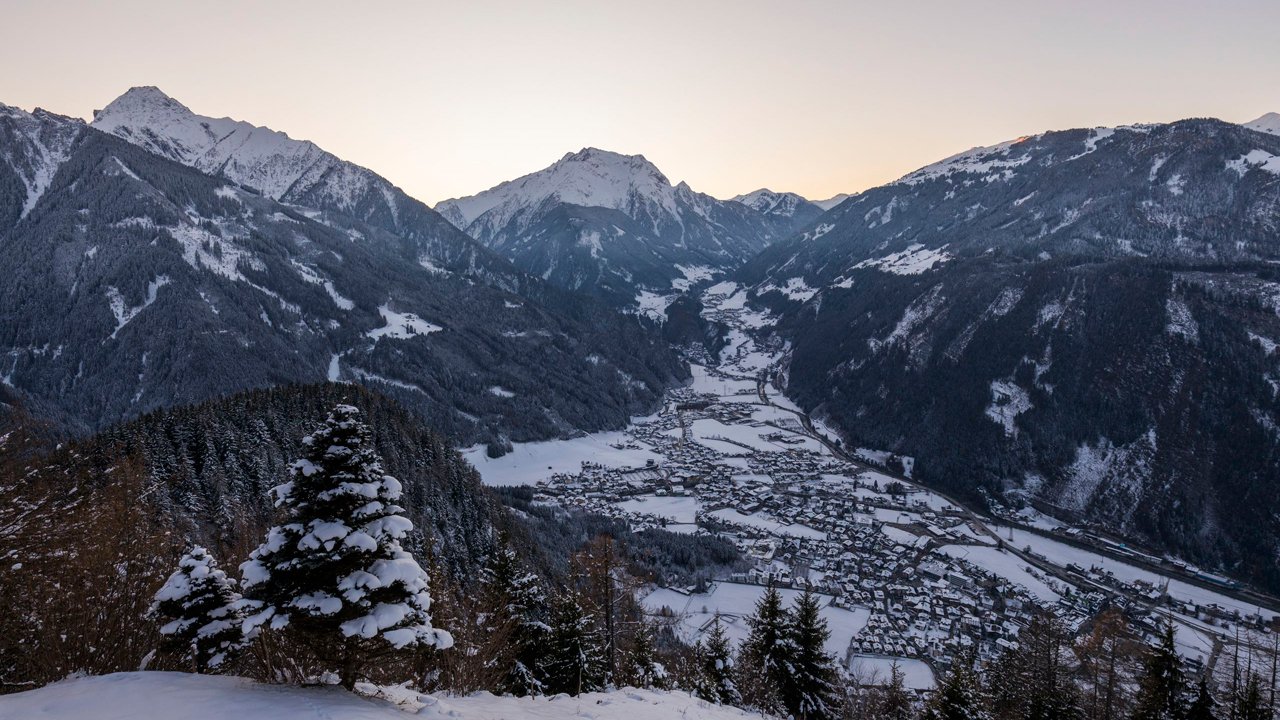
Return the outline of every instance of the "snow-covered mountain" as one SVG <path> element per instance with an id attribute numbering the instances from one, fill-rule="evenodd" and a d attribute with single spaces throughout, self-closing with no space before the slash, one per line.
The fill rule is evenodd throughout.
<path id="1" fill-rule="evenodd" d="M 27 215 L 48 188 L 61 164 L 68 158 L 71 146 L 83 129 L 83 122 L 36 109 L 32 114 L 0 103 L 0 160 L 0 186 L 21 187 L 24 192 L 0 194 L 0 228 L 8 227 Z"/>
<path id="2" fill-rule="evenodd" d="M 847 443 L 916 457 L 916 476 L 979 500 L 1007 492 L 1140 538 L 1272 588 L 1280 587 L 1280 495 L 1272 491 L 1280 470 L 1280 365 L 1277 266 L 1280 261 L 1280 138 L 1216 120 L 1187 120 L 1168 124 L 1047 132 L 961 153 L 850 198 L 819 218 L 801 234 L 769 247 L 744 267 L 737 278 L 782 315 L 778 326 L 793 348 L 787 374 L 789 395 L 845 431 Z"/>
<path id="3" fill-rule="evenodd" d="M 445 269 L 479 275 L 488 281 L 511 289 L 519 280 L 511 276 L 511 267 L 461 234 L 435 212 L 372 171 L 339 158 L 308 141 L 293 139 L 285 133 L 233 119 L 200 116 L 155 87 L 134 87 L 96 113 L 91 126 L 124 139 L 149 151 L 256 191 L 273 200 L 371 224 L 394 234 L 402 243 L 412 246 L 425 260 Z"/>
<path id="4" fill-rule="evenodd" d="M 1242 124 L 1246 127 L 1250 129 L 1275 135 L 1280 135 L 1280 113 L 1274 112 L 1270 112 L 1252 121 Z"/>
<path id="5" fill-rule="evenodd" d="M 565 288 L 587 292 L 624 305 L 634 305 L 640 292 L 665 292 L 687 280 L 688 275 L 735 267 L 771 242 L 791 232 L 792 218 L 766 215 L 739 203 L 723 201 L 692 190 L 685 182 L 673 186 L 664 174 L 642 155 L 626 155 L 590 148 L 566 155 L 547 168 L 505 183 L 473 196 L 443 201 L 435 207 L 450 221 L 487 246 L 511 259 L 517 266 Z"/>
<path id="6" fill-rule="evenodd" d="M 417 222 L 399 235 L 375 213 L 370 220 L 321 208 L 284 203 L 160 154 L 67 118 L 6 108 L 0 120 L 0 318 L 0 379 L 33 408 L 77 431 L 95 428 L 161 407 L 194 402 L 242 389 L 329 379 L 366 383 L 397 398 L 458 440 L 469 442 L 542 437 L 619 425 L 658 397 L 664 384 L 685 374 L 658 335 L 637 322 L 522 274 L 421 205 L 421 217 L 439 222 L 430 232 Z M 475 258 L 452 269 L 412 238 L 429 234 Z M 496 278 L 510 290 L 477 281 Z"/>
<path id="7" fill-rule="evenodd" d="M 786 192 L 778 193 L 763 187 L 755 191 L 732 198 L 764 215 L 785 218 L 793 222 L 796 227 L 806 225 L 826 210 L 798 194 Z"/>

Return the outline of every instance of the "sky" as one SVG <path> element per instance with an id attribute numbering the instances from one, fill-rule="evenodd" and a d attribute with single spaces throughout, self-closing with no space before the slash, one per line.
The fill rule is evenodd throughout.
<path id="1" fill-rule="evenodd" d="M 648 157 L 671 179 L 720 198 L 767 187 L 817 199 L 876 186 L 959 151 L 1045 130 L 1207 117 L 1243 122 L 1280 108 L 1280 3 L 1274 0 L 938 1 L 776 0 L 510 1 L 351 0 L 259 1 L 118 0 L 110 2 L 0 0 L 0 102 L 30 110 L 34 107 L 85 118 L 133 85 L 155 85 L 202 115 L 235 117 L 313 141 L 340 157 L 370 167 L 426 203 L 471 194 L 544 167 L 570 151 L 590 146 Z"/>

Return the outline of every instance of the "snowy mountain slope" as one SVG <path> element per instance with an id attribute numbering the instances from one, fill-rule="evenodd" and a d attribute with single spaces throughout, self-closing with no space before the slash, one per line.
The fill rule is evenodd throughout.
<path id="1" fill-rule="evenodd" d="M 332 215 L 369 224 L 391 233 L 405 249 L 445 269 L 472 274 L 507 289 L 517 289 L 523 281 L 506 262 L 486 251 L 421 202 L 414 199 L 372 171 L 339 158 L 308 141 L 296 140 L 284 133 L 238 120 L 200 116 L 154 87 L 134 87 L 96 113 L 91 126 L 124 139 L 151 152 L 256 191 L 283 204 L 306 207 L 326 214 L 316 218 L 326 222 L 339 222 Z"/>
<path id="2" fill-rule="evenodd" d="M 806 225 L 827 210 L 797 194 L 785 192 L 780 193 L 764 188 L 755 191 L 742 195 L 736 196 L 731 200 L 745 204 L 763 215 L 789 219 L 797 228 Z"/>
<path id="3" fill-rule="evenodd" d="M 379 225 L 278 203 L 90 128 L 81 132 L 29 214 L 0 233 L 0 314 L 0 379 L 42 407 L 50 407 L 79 429 L 95 428 L 160 407 L 197 401 L 241 389 L 328 379 L 367 383 L 393 395 L 432 420 L 434 426 L 465 442 L 556 436 L 580 430 L 618 426 L 657 397 L 663 385 L 684 373 L 657 334 L 636 322 L 546 287 L 537 296 L 514 295 L 441 268 Z M 19 207 L 29 195 L 25 184 L 0 186 L 0 207 Z M 51 133 L 66 122 L 31 116 Z M 496 399 L 486 388 L 507 387 L 514 397 Z"/>
<path id="4" fill-rule="evenodd" d="M 722 269 L 734 267 L 791 230 L 791 218 L 767 216 L 741 204 L 722 201 L 692 190 L 685 182 L 674 186 L 655 166 L 641 155 L 626 155 L 590 148 L 567 154 L 548 168 L 501 184 L 474 196 L 444 201 L 435 208 L 470 235 L 511 260 L 519 267 L 559 286 L 604 297 L 620 305 L 635 305 L 639 291 L 667 292 L 685 276 L 676 266 Z"/>
<path id="5" fill-rule="evenodd" d="M 29 212 L 47 189 L 60 165 L 67 159 L 69 149 L 83 130 L 83 122 L 49 113 L 39 109 L 32 113 L 0 103 L 0 185 L 21 187 L 24 192 L 4 194 L 0 199 L 0 232 L 10 227 Z"/>
<path id="6" fill-rule="evenodd" d="M 1280 155 L 1280 140 L 1215 120 L 1189 120 L 1163 125 L 1051 132 L 966 151 L 908 174 L 896 182 L 864 192 L 831 210 L 800 236 L 772 246 L 750 262 L 745 275 L 760 280 L 769 275 L 779 287 L 792 277 L 802 276 L 812 288 L 841 282 L 862 263 L 885 265 L 893 255 L 923 250 L 952 257 L 976 257 L 990 253 L 1031 261 L 1042 255 L 1215 261 L 1271 259 L 1280 254 L 1280 221 L 1276 212 L 1279 165 L 1270 160 Z"/>
<path id="7" fill-rule="evenodd" d="M 1280 498 L 1272 490 L 1280 469 L 1280 407 L 1275 390 L 1280 364 L 1271 342 L 1280 335 L 1275 264 L 1280 258 L 1280 171 L 1269 158 L 1280 156 L 1280 139 L 1216 120 L 1190 120 L 1156 126 L 1052 132 L 961 153 L 843 202 L 798 236 L 766 249 L 737 275 L 781 315 L 776 329 L 793 348 L 786 376 L 789 395 L 842 429 L 848 443 L 916 457 L 915 475 L 979 501 L 1006 493 L 1164 547 L 1270 588 L 1280 587 Z"/>
<path id="8" fill-rule="evenodd" d="M 31 720 L 223 720 L 230 717 L 240 720 L 407 720 L 411 718 L 473 720 L 511 720 L 518 717 L 542 720 L 590 719 L 595 720 L 734 720 L 759 716 L 726 706 L 710 705 L 681 692 L 666 692 L 626 688 L 611 692 L 586 693 L 578 697 L 525 698 L 499 697 L 484 693 L 463 697 L 422 695 L 397 687 L 381 690 L 372 686 L 359 686 L 362 692 L 380 697 L 364 697 L 335 688 L 264 685 L 243 678 L 170 672 L 136 672 L 70 679 L 35 690 L 0 697 L 0 718 Z"/>
<path id="9" fill-rule="evenodd" d="M 1280 113 L 1270 112 L 1252 121 L 1243 124 L 1244 127 L 1261 132 L 1276 135 L 1280 135 Z"/>

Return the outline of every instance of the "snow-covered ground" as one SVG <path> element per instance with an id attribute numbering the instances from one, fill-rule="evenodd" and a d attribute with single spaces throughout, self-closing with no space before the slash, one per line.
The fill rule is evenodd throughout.
<path id="1" fill-rule="evenodd" d="M 722 582 L 713 585 L 708 593 L 685 594 L 672 589 L 658 588 L 642 599 L 645 609 L 655 613 L 665 608 L 671 609 L 679 620 L 679 631 L 687 641 L 697 640 L 719 612 L 727 636 L 736 643 L 746 639 L 749 632 L 745 619 L 754 613 L 756 603 L 764 590 L 762 586 Z M 831 634 L 825 647 L 828 652 L 840 658 L 845 656 L 852 638 L 864 629 L 871 612 L 865 607 L 838 608 L 828 604 L 829 598 L 822 597 L 821 615 L 827 622 Z M 790 606 L 802 591 L 787 588 L 778 589 L 786 606 Z"/>
<path id="2" fill-rule="evenodd" d="M 592 462 L 621 467 L 644 466 L 648 460 L 658 461 L 662 459 L 659 455 L 644 447 L 621 449 L 615 446 L 631 444 L 632 440 L 626 433 L 617 431 L 591 434 L 576 439 L 514 444 L 514 450 L 500 458 L 488 458 L 483 444 L 461 450 L 464 456 L 479 472 L 484 483 L 488 485 L 529 485 L 558 473 L 575 473 L 580 471 L 583 462 Z"/>
<path id="3" fill-rule="evenodd" d="M 702 505 L 697 498 L 684 496 L 661 496 L 646 495 L 632 498 L 618 503 L 619 507 L 628 512 L 638 514 L 650 514 L 667 519 L 678 524 L 695 524 L 695 515 Z"/>
<path id="4" fill-rule="evenodd" d="M 379 306 L 379 312 L 385 322 L 385 326 L 368 331 L 367 336 L 375 340 L 384 337 L 395 339 L 405 339 L 418 335 L 424 335 L 443 330 L 440 326 L 428 322 L 411 313 L 402 313 L 391 310 L 387 305 Z"/>
<path id="5" fill-rule="evenodd" d="M 1214 604 L 1226 609 L 1239 611 L 1244 616 L 1260 614 L 1265 618 L 1275 618 L 1278 614 L 1263 609 L 1256 605 L 1238 600 L 1219 593 L 1147 570 L 1092 552 L 1026 531 L 1004 527 L 993 527 L 1002 538 L 1010 539 L 1010 544 L 1018 548 L 1030 547 L 1034 552 L 1043 556 L 1053 563 L 1062 566 L 1074 563 L 1086 570 L 1096 567 L 1107 571 L 1127 582 L 1144 581 L 1156 587 L 1164 587 L 1168 582 L 1167 591 L 1171 596 L 1180 600 L 1203 605 Z"/>
<path id="6" fill-rule="evenodd" d="M 767 531 L 774 535 L 816 539 L 825 539 L 825 533 L 800 524 L 786 524 L 772 519 L 765 515 L 758 513 L 748 515 L 731 508 L 723 508 L 708 514 L 712 517 L 725 522 L 762 529 Z"/>
<path id="7" fill-rule="evenodd" d="M 392 688 L 381 698 L 365 698 L 336 688 L 265 685 L 244 678 L 169 672 L 134 672 L 66 680 L 35 690 L 0 697 L 0 720 L 267 720 L 406 720 L 410 718 L 468 720 L 562 720 L 579 719 L 602 720 L 724 720 L 759 717 L 734 708 L 712 705 L 680 692 L 663 692 L 625 688 L 611 692 L 537 698 L 498 697 L 485 693 L 464 697 L 420 695 L 402 688 Z"/>
<path id="8" fill-rule="evenodd" d="M 908 658 L 866 655 L 854 655 L 850 660 L 848 667 L 852 675 L 865 685 L 885 683 L 890 680 L 893 666 L 895 662 L 903 676 L 903 684 L 905 688 L 923 690 L 932 689 L 936 683 L 935 675 L 929 665 L 921 660 Z"/>
<path id="9" fill-rule="evenodd" d="M 948 545 L 939 550 L 951 557 L 961 558 L 996 575 L 1022 586 L 1033 595 L 1043 601 L 1052 604 L 1061 598 L 1061 594 L 1056 591 L 1045 582 L 1029 572 L 1027 562 L 1014 554 L 991 547 Z"/>

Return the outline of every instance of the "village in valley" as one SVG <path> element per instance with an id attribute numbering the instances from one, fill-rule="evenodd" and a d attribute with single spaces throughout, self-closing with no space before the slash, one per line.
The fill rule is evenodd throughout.
<path id="1" fill-rule="evenodd" d="M 729 342 L 716 365 L 705 358 L 693 365 L 694 382 L 669 392 L 663 407 L 652 416 L 634 419 L 628 430 L 572 440 L 518 446 L 511 457 L 493 460 L 468 452 L 487 483 L 535 485 L 536 501 L 625 519 L 633 529 L 659 528 L 676 533 L 711 533 L 735 544 L 752 566 L 703 587 L 653 588 L 644 599 L 646 609 L 689 641 L 697 638 L 717 616 L 735 641 L 747 636 L 746 620 L 765 584 L 781 588 L 787 602 L 807 588 L 823 596 L 823 614 L 832 633 L 826 649 L 839 658 L 857 683 L 880 683 L 896 665 L 910 689 L 929 690 L 961 651 L 972 651 L 981 663 L 1014 646 L 1035 612 L 1048 609 L 1073 631 L 1081 631 L 1106 607 L 1121 608 L 1140 629 L 1153 634 L 1163 622 L 1174 622 L 1179 650 L 1189 665 L 1223 673 L 1222 657 L 1242 652 L 1272 654 L 1277 614 L 1269 598 L 1246 596 L 1231 582 L 1171 560 L 1145 555 L 1116 541 L 1062 523 L 1031 509 L 1000 509 L 996 517 L 983 516 L 911 481 L 912 459 L 866 449 L 843 449 L 837 434 L 804 415 L 773 384 L 785 347 L 763 347 L 749 332 L 767 323 L 765 314 L 745 307 L 745 290 L 723 281 L 704 292 L 705 317 L 730 327 Z"/>

